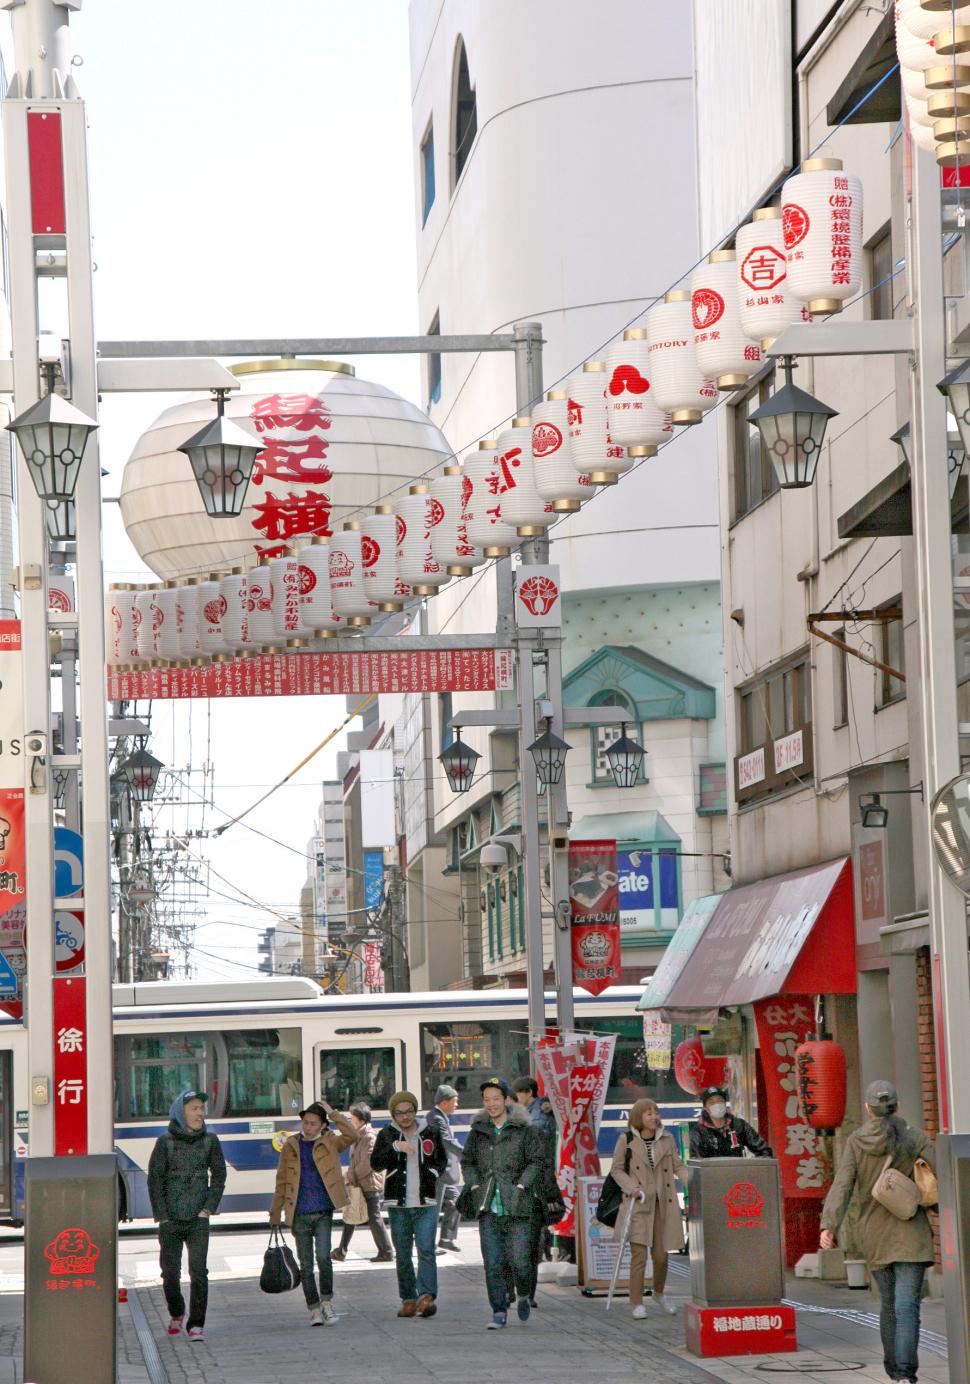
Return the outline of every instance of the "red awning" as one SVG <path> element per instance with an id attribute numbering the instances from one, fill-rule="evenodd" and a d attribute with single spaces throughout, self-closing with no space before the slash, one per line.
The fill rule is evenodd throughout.
<path id="1" fill-rule="evenodd" d="M 851 993 L 856 991 L 853 897 L 850 859 L 842 859 L 734 888 L 724 894 L 664 1002 L 663 1015 L 681 1023 L 691 1021 L 684 1011 L 714 1011 L 724 1006 L 748 1004 L 777 995 Z"/>

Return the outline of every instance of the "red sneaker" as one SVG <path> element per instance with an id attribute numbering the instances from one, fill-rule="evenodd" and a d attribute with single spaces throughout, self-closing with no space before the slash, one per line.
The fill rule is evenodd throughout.
<path id="1" fill-rule="evenodd" d="M 170 1336 L 176 1336 L 181 1334 L 184 1318 L 182 1317 L 171 1317 L 168 1323 L 167 1331 Z"/>
<path id="2" fill-rule="evenodd" d="M 204 1329 L 199 1326 L 189 1328 L 187 1334 L 189 1339 L 195 1341 L 200 1341 L 204 1340 Z"/>

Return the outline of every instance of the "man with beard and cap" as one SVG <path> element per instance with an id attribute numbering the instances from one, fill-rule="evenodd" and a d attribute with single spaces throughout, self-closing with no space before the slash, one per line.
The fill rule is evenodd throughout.
<path id="1" fill-rule="evenodd" d="M 371 1156 L 371 1168 L 385 1173 L 384 1191 L 394 1249 L 401 1306 L 398 1313 L 400 1317 L 432 1317 L 437 1311 L 437 1270 L 435 1245 L 438 1213 L 437 1193 L 438 1181 L 447 1165 L 448 1157 L 439 1129 L 418 1117 L 418 1100 L 410 1091 L 397 1091 L 389 1100 L 390 1122 L 379 1131 Z M 418 1255 L 418 1269 L 416 1278 L 413 1258 L 414 1245 Z"/>
<path id="2" fill-rule="evenodd" d="M 217 1213 L 226 1183 L 226 1164 L 218 1137 L 205 1128 L 206 1093 L 187 1088 L 172 1101 L 168 1133 L 157 1140 L 149 1162 L 148 1187 L 153 1215 L 159 1224 L 160 1268 L 169 1315 L 168 1335 L 180 1335 L 185 1317 L 185 1303 L 180 1284 L 183 1246 L 187 1247 L 190 1282 L 190 1296 L 187 1334 L 190 1340 L 203 1340 L 208 1288 L 207 1258 L 210 1225 L 208 1217 Z"/>
<path id="3" fill-rule="evenodd" d="M 742 1157 L 746 1148 L 756 1157 L 773 1158 L 772 1149 L 755 1129 L 747 1121 L 729 1112 L 727 1101 L 728 1092 L 725 1088 L 711 1085 L 699 1093 L 702 1106 L 700 1119 L 690 1126 L 690 1154 L 691 1158 Z"/>

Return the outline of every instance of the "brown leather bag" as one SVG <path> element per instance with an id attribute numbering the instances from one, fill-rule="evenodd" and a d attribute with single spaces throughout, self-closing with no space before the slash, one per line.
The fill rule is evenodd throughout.
<path id="1" fill-rule="evenodd" d="M 939 1198 L 938 1183 L 936 1175 L 929 1163 L 920 1157 L 915 1164 L 913 1178 L 919 1192 L 919 1205 L 925 1208 L 937 1206 Z"/>
<path id="2" fill-rule="evenodd" d="M 915 1215 L 921 1204 L 920 1191 L 915 1181 L 898 1170 L 891 1167 L 892 1155 L 889 1155 L 872 1189 L 871 1196 L 893 1215 L 902 1220 L 909 1220 Z"/>

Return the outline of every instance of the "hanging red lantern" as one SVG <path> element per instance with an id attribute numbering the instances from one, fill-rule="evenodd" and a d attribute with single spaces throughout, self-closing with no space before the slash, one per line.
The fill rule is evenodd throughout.
<path id="1" fill-rule="evenodd" d="M 681 1042 L 677 1047 L 674 1054 L 674 1070 L 677 1084 L 690 1095 L 698 1095 L 707 1083 L 706 1072 L 706 1062 L 701 1039 L 695 1036 Z"/>
<path id="2" fill-rule="evenodd" d="M 727 1089 L 728 1085 L 728 1069 L 729 1059 L 723 1056 L 719 1057 L 705 1056 L 702 1089 L 711 1086 L 716 1086 Z"/>
<path id="3" fill-rule="evenodd" d="M 797 1047 L 795 1053 L 796 1080 L 801 1115 L 812 1128 L 834 1131 L 844 1120 L 846 1103 L 846 1059 L 844 1049 L 831 1039 L 807 1040 Z"/>

